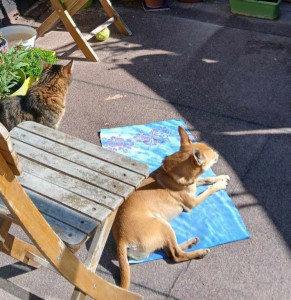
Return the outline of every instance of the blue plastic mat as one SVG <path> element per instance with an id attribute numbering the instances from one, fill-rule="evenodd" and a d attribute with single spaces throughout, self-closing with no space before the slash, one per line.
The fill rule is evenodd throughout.
<path id="1" fill-rule="evenodd" d="M 189 213 L 184 212 L 170 222 L 176 234 L 177 238 L 179 244 L 188 240 L 194 237 L 200 237 L 200 243 L 188 251 L 195 249 L 207 248 L 223 244 L 250 238 L 250 234 L 247 230 L 239 213 L 225 190 L 222 190 L 210 196 Z M 195 140 L 182 120 L 168 120 L 160 122 L 142 125 L 138 125 L 108 129 L 101 129 L 101 142 L 103 147 L 135 159 L 148 165 L 151 172 L 157 169 L 161 164 L 163 159 L 167 156 L 179 150 L 180 146 L 180 137 L 178 133 L 178 126 L 184 127 L 189 135 L 191 140 L 195 143 Z M 135 260 L 131 259 L 129 263 L 137 263 L 159 259 L 167 257 L 163 251 L 157 251 L 144 260 Z M 215 176 L 212 170 L 207 170 L 202 177 L 208 177 Z M 207 187 L 203 186 L 197 188 L 197 194 L 203 192 Z"/>

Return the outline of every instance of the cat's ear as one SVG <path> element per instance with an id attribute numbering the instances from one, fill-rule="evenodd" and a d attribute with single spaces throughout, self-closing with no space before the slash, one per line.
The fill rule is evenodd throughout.
<path id="1" fill-rule="evenodd" d="M 65 66 L 64 67 L 64 74 L 67 75 L 67 76 L 72 74 L 73 66 L 74 61 L 72 60 Z"/>
<path id="2" fill-rule="evenodd" d="M 43 70 L 45 70 L 51 67 L 52 65 L 44 62 L 43 60 L 42 64 Z"/>

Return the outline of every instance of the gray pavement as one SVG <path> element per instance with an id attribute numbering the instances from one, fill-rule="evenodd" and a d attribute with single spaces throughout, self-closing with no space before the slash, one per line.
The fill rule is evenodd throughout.
<path id="1" fill-rule="evenodd" d="M 291 299 L 291 264 L 290 260 L 291 234 L 290 170 L 291 152 L 291 3 L 281 4 L 281 16 L 277 21 L 271 21 L 235 16 L 230 13 L 228 1 L 209 1 L 198 4 L 185 4 L 170 1 L 171 10 L 167 12 L 145 13 L 138 2 L 114 4 L 135 35 L 128 37 L 122 36 L 111 26 L 111 37 L 103 43 L 92 40 L 92 44 L 101 60 L 98 64 L 86 62 L 61 25 L 37 41 L 38 46 L 56 50 L 62 60 L 75 59 L 74 80 L 69 91 L 66 112 L 59 130 L 100 145 L 98 131 L 103 128 L 146 123 L 181 117 L 197 139 L 208 143 L 219 151 L 221 158 L 213 170 L 218 174 L 229 174 L 231 178 L 228 190 L 252 237 L 248 240 L 215 247 L 204 260 L 173 264 L 169 259 L 131 266 L 132 278 L 131 290 L 142 294 L 147 299 Z M 66 280 L 46 269 L 33 270 L 0 254 L 0 299 L 69 299 L 73 288 Z M 110 236 L 97 271 L 102 277 L 113 283 L 119 283 L 119 271 L 116 259 L 114 242 Z M 106 18 L 96 2 L 93 7 L 78 14 L 75 19 L 81 30 L 88 33 L 97 20 Z M 84 245 L 79 255 L 83 258 L 87 250 Z M 13 232 L 20 236 L 24 236 L 18 229 L 13 227 Z M 38 22 L 34 20 L 25 21 L 36 26 Z"/>

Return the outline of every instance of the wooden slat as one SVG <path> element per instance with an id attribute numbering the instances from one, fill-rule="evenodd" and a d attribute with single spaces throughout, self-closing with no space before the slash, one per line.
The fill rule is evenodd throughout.
<path id="1" fill-rule="evenodd" d="M 10 168 L 15 175 L 19 175 L 22 171 L 22 167 L 20 163 L 19 162 L 18 157 L 14 149 L 11 138 L 10 139 L 9 133 L 5 127 L 0 122 L 0 153 L 4 158 L 9 165 Z"/>
<path id="2" fill-rule="evenodd" d="M 40 211 L 40 212 L 49 216 L 78 230 L 83 232 L 89 236 L 92 232 L 100 222 L 95 221 L 70 209 L 59 204 L 54 202 L 47 198 L 34 192 L 24 189 L 30 198 L 36 206 Z"/>
<path id="3" fill-rule="evenodd" d="M 13 140 L 15 147 L 16 151 L 20 156 L 28 158 L 37 162 L 44 165 L 81 180 L 97 187 L 99 187 L 110 192 L 121 196 L 126 197 L 134 191 L 134 187 L 108 177 L 79 165 L 71 162 L 59 157 L 57 157 L 49 153 L 33 147 L 17 140 Z"/>
<path id="4" fill-rule="evenodd" d="M 44 218 L 52 228 L 56 234 L 57 234 L 60 239 L 69 245 L 79 245 L 86 241 L 88 236 L 84 233 L 64 223 L 57 220 L 52 217 L 45 214 L 42 214 Z"/>
<path id="5" fill-rule="evenodd" d="M 104 161 L 87 154 L 83 153 L 65 145 L 57 143 L 53 141 L 22 129 L 18 127 L 18 129 L 12 132 L 13 140 L 18 140 L 25 143 L 70 161 L 78 164 L 92 170 L 131 185 L 134 187 L 142 182 L 144 178 L 144 176 L 111 164 L 111 163 Z"/>
<path id="6" fill-rule="evenodd" d="M 149 174 L 149 170 L 148 166 L 144 164 L 120 154 L 108 150 L 88 142 L 79 139 L 71 136 L 64 133 L 44 126 L 34 122 L 28 121 L 20 124 L 15 128 L 11 132 L 11 136 L 18 128 L 22 128 L 28 131 L 47 138 L 57 142 L 68 146 L 72 148 L 88 154 L 92 156 L 109 162 L 116 165 L 132 171 L 145 176 L 146 178 Z"/>
<path id="7" fill-rule="evenodd" d="M 66 175 L 62 173 L 39 164 L 33 161 L 27 159 L 21 156 L 21 161 L 23 165 L 26 172 L 37 177 L 54 184 L 55 185 L 71 191 L 72 192 L 83 197 L 105 206 L 112 210 L 116 209 L 123 201 L 123 197 L 115 195 L 80 180 Z"/>
<path id="8" fill-rule="evenodd" d="M 82 242 L 86 240 L 88 235 L 82 231 L 76 229 L 76 228 L 64 223 L 59 220 L 57 220 L 54 218 L 41 212 L 43 216 L 53 229 L 58 236 L 69 245 L 78 245 L 82 243 Z M 17 224 L 18 222 L 11 214 L 7 208 L 4 204 L 0 198 L 0 216 L 6 217 L 5 218 L 10 221 Z M 40 201 L 43 199 L 39 199 L 35 204 L 39 208 L 45 211 L 48 210 L 48 213 L 52 213 L 52 208 L 50 208 L 50 205 L 46 206 Z M 71 217 L 66 216 L 66 220 L 67 219 Z M 32 194 L 28 195 L 32 197 Z M 75 221 L 78 222 L 78 219 Z"/>
<path id="9" fill-rule="evenodd" d="M 129 300 L 134 299 L 141 299 L 142 297 L 136 294 L 126 291 L 107 282 L 92 272 L 88 271 L 84 265 L 69 249 L 52 229 L 45 220 L 24 191 L 16 179 L 1 155 L 0 156 L 0 192 L 2 200 L 10 211 L 18 221 L 22 228 L 44 257 L 62 275 L 66 278 L 75 286 L 88 295 L 97 300 L 112 299 L 125 299 Z"/>
<path id="10" fill-rule="evenodd" d="M 3 151 L 2 149 L 1 154 L 8 164 L 13 165 L 11 164 L 15 164 L 16 167 L 19 163 L 19 159 L 18 156 L 13 148 L 12 152 Z"/>
<path id="11" fill-rule="evenodd" d="M 83 198 L 80 196 L 65 189 L 50 183 L 35 176 L 24 172 L 18 179 L 22 186 L 28 190 L 29 190 L 50 199 L 50 202 L 57 202 L 60 206 L 64 206 L 68 208 L 68 210 L 72 209 L 76 212 L 90 218 L 95 220 L 101 222 L 113 212 L 111 210 L 105 207 L 87 199 Z"/>
<path id="12" fill-rule="evenodd" d="M 13 151 L 14 148 L 13 145 L 12 141 L 10 136 L 9 135 L 7 139 L 4 139 L 0 138 L 0 150 L 3 150 L 8 152 Z"/>
<path id="13" fill-rule="evenodd" d="M 5 127 L 1 122 L 0 125 L 0 137 L 1 135 L 2 139 L 7 140 L 9 137 L 9 133 Z"/>

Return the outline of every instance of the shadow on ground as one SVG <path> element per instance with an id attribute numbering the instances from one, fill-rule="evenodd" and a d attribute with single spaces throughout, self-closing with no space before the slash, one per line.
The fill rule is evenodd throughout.
<path id="1" fill-rule="evenodd" d="M 197 14 L 198 21 L 192 18 L 180 23 L 175 15 L 171 18 L 166 14 L 158 14 L 151 16 L 140 11 L 133 11 L 125 10 L 123 16 L 136 35 L 129 37 L 122 37 L 112 28 L 112 37 L 120 39 L 102 44 L 92 41 L 92 47 L 99 52 L 111 51 L 109 55 L 102 61 L 110 67 L 124 70 L 155 93 L 157 97 L 148 97 L 147 101 L 154 105 L 159 102 L 170 104 L 187 123 L 190 130 L 201 140 L 206 142 L 218 150 L 222 158 L 214 170 L 232 172 L 229 192 L 254 239 L 264 231 L 262 227 L 262 215 L 258 214 L 257 207 L 262 208 L 286 244 L 291 250 L 291 202 L 289 202 L 291 170 L 290 106 L 291 50 L 290 36 L 278 35 L 276 30 L 271 30 L 274 35 L 264 33 L 264 28 L 276 26 L 270 21 L 250 21 L 240 22 L 240 28 L 234 28 L 234 17 L 224 18 L 215 24 L 202 22 L 202 16 Z M 113 275 L 115 280 L 119 281 L 119 269 L 111 262 L 115 257 L 115 247 L 111 237 L 104 251 L 105 255 L 99 264 Z M 96 17 L 94 10 L 87 10 L 85 19 L 79 26 L 82 31 L 90 31 L 89 25 Z M 54 49 L 63 52 L 62 59 L 74 58 L 75 46 L 71 44 L 71 50 L 62 51 L 62 46 Z M 82 15 L 78 14 L 76 20 L 82 21 Z M 179 9 L 177 14 L 179 18 L 183 12 Z M 259 24 L 262 28 L 258 30 L 253 28 Z M 291 27 L 284 24 L 284 29 Z M 63 31 L 61 26 L 56 30 Z"/>

